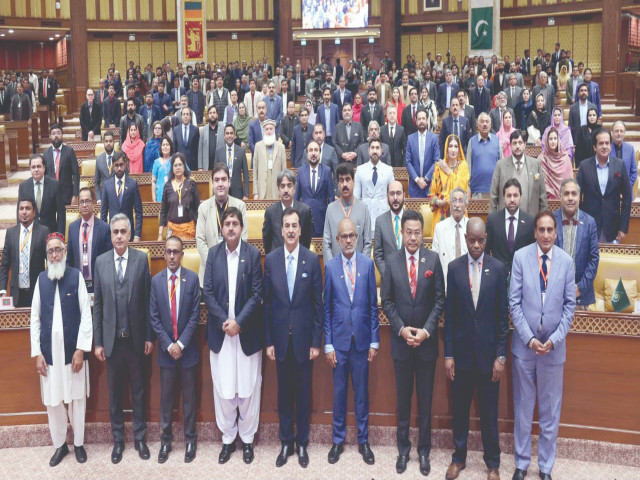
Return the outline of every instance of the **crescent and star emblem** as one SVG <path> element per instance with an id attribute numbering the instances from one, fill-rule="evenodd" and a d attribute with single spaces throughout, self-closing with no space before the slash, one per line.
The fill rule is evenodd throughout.
<path id="1" fill-rule="evenodd" d="M 487 28 L 490 26 L 486 20 L 479 20 L 481 21 L 477 22 L 475 29 L 475 32 L 476 36 L 480 36 L 479 30 L 482 24 L 486 25 Z M 485 30 L 484 30 L 482 35 L 485 36 L 487 35 L 487 31 Z"/>

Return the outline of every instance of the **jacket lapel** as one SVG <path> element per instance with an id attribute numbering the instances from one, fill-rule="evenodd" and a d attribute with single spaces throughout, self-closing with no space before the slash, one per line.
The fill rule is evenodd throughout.
<path id="1" fill-rule="evenodd" d="M 302 279 L 302 275 L 306 266 L 306 258 L 303 258 L 304 254 L 302 249 L 299 249 L 299 253 L 296 271 L 296 276 L 294 284 L 294 288 L 293 293 L 291 297 L 291 303 L 295 297 L 299 289 L 299 285 Z M 283 263 L 280 264 L 284 265 Z"/>
<path id="2" fill-rule="evenodd" d="M 537 253 L 537 248 L 536 243 L 534 243 L 530 253 L 529 258 L 530 278 L 532 279 L 533 287 L 541 302 L 541 298 L 540 281 L 539 279 L 540 275 L 540 267 L 538 262 Z M 524 287 L 524 281 L 523 283 L 523 289 Z"/>
<path id="3" fill-rule="evenodd" d="M 136 256 L 133 251 L 132 247 L 129 247 L 129 251 L 127 263 L 127 268 L 125 274 L 128 272 L 131 274 L 131 272 L 135 271 L 136 265 Z M 128 283 L 127 281 L 128 287 L 128 294 L 127 303 L 130 303 L 131 295 L 133 287 L 133 276 L 129 274 Z"/>
<path id="4" fill-rule="evenodd" d="M 605 190 L 604 197 L 608 194 L 610 189 L 613 188 L 614 180 L 614 173 L 617 172 L 617 171 L 610 160 L 609 161 L 608 174 L 608 178 Z"/>
<path id="5" fill-rule="evenodd" d="M 247 247 L 245 242 L 241 242 L 240 246 L 238 262 L 238 266 L 236 284 L 236 293 L 235 291 L 236 303 L 237 301 L 241 286 L 241 281 L 244 275 L 245 265 L 246 261 L 246 251 Z"/>
<path id="6" fill-rule="evenodd" d="M 576 234 L 576 244 L 575 253 L 579 252 L 581 246 L 583 234 L 585 226 L 583 220 L 579 219 L 578 224 L 576 227 L 575 236 Z M 562 227 L 558 230 L 562 232 Z"/>

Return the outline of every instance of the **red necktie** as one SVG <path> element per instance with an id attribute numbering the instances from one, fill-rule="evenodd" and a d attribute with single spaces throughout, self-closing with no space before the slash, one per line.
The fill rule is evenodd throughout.
<path id="1" fill-rule="evenodd" d="M 56 149 L 55 150 L 55 166 L 56 180 L 59 180 L 59 175 L 60 165 L 59 167 L 60 159 L 60 150 Z"/>
<path id="2" fill-rule="evenodd" d="M 171 317 L 172 321 L 174 341 L 178 339 L 177 316 L 176 288 L 176 284 L 175 283 L 176 279 L 176 275 L 174 274 L 170 277 L 172 282 L 171 287 L 170 302 L 171 300 Z"/>
<path id="3" fill-rule="evenodd" d="M 412 298 L 415 299 L 417 282 L 417 275 L 415 263 L 414 258 L 412 255 L 410 258 L 411 262 L 409 275 L 410 277 L 410 283 Z"/>
<path id="4" fill-rule="evenodd" d="M 416 122 L 416 110 L 414 105 L 412 105 L 412 111 L 413 123 L 415 126 Z"/>

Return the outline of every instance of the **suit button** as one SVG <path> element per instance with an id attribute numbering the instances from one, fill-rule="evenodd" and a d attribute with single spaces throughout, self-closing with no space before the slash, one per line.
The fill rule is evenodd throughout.
<path id="1" fill-rule="evenodd" d="M 352 305 L 351 308 L 352 311 L 354 309 L 354 305 Z"/>

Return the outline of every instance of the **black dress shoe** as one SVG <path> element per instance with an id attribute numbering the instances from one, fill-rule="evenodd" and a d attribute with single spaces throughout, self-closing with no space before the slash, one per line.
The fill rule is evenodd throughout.
<path id="1" fill-rule="evenodd" d="M 282 444 L 281 450 L 276 460 L 276 467 L 281 467 L 287 463 L 288 457 L 294 455 L 293 445 L 287 444 Z"/>
<path id="2" fill-rule="evenodd" d="M 328 461 L 330 464 L 334 464 L 338 462 L 340 456 L 344 449 L 343 444 L 336 444 L 334 443 L 331 448 L 328 455 Z"/>
<path id="3" fill-rule="evenodd" d="M 85 449 L 81 446 L 74 446 L 74 450 L 77 462 L 80 463 L 85 463 L 87 460 L 87 455 Z"/>
<path id="4" fill-rule="evenodd" d="M 375 462 L 375 458 L 373 453 L 367 441 L 363 443 L 359 444 L 359 451 L 362 456 L 364 461 L 369 465 L 373 465 Z"/>
<path id="5" fill-rule="evenodd" d="M 539 475 L 541 479 L 542 480 L 552 480 L 552 478 L 550 474 L 545 474 L 540 472 Z"/>
<path id="6" fill-rule="evenodd" d="M 525 470 L 518 469 L 516 468 L 514 473 L 512 477 L 512 480 L 524 480 L 527 474 L 527 471 Z"/>
<path id="7" fill-rule="evenodd" d="M 420 463 L 420 473 L 425 476 L 428 476 L 431 470 L 430 462 L 428 456 L 424 455 L 420 455 L 419 459 Z"/>
<path id="8" fill-rule="evenodd" d="M 398 474 L 401 474 L 405 472 L 409 458 L 409 456 L 407 455 L 398 455 L 396 463 L 396 470 Z"/>
<path id="9" fill-rule="evenodd" d="M 306 446 L 300 445 L 298 445 L 297 449 L 298 459 L 299 465 L 304 468 L 308 467 L 309 461 L 309 457 L 307 451 Z"/>
<path id="10" fill-rule="evenodd" d="M 69 452 L 68 446 L 65 442 L 61 447 L 57 448 L 55 452 L 51 458 L 49 463 L 51 467 L 54 467 L 58 465 L 62 460 Z"/>
<path id="11" fill-rule="evenodd" d="M 186 444 L 184 461 L 185 463 L 189 463 L 193 461 L 195 459 L 197 447 L 195 442 L 191 443 Z"/>
<path id="12" fill-rule="evenodd" d="M 252 443 L 244 443 L 243 441 L 243 460 L 245 464 L 249 464 L 253 461 L 254 457 L 253 447 Z"/>
<path id="13" fill-rule="evenodd" d="M 119 463 L 122 459 L 123 452 L 124 448 L 124 441 L 115 441 L 111 456 L 111 460 L 113 464 L 115 464 Z"/>
<path id="14" fill-rule="evenodd" d="M 169 443 L 163 443 L 158 454 L 158 463 L 162 464 L 166 462 L 168 460 L 169 454 L 171 450 L 171 444 Z"/>
<path id="15" fill-rule="evenodd" d="M 140 441 L 135 441 L 134 444 L 135 450 L 137 450 L 139 454 L 139 457 L 144 460 L 148 460 L 150 457 L 150 453 L 147 445 L 145 441 L 143 440 L 138 440 Z"/>
<path id="16" fill-rule="evenodd" d="M 226 463 L 230 458 L 231 454 L 236 451 L 236 442 L 234 441 L 233 443 L 229 444 L 223 444 L 223 446 L 219 455 L 219 463 L 222 464 Z"/>

